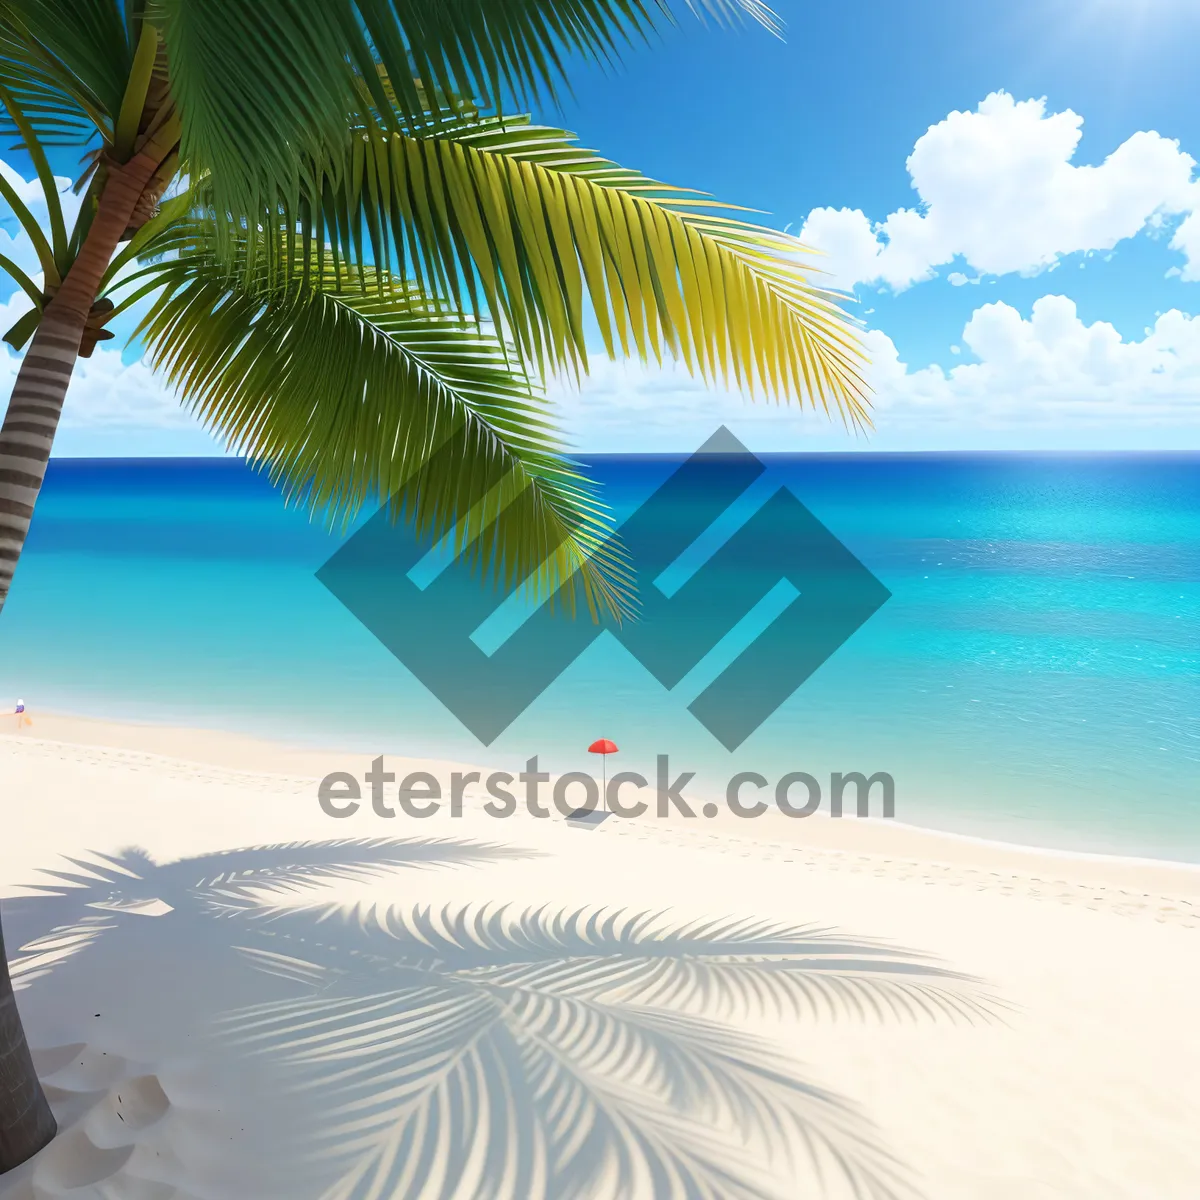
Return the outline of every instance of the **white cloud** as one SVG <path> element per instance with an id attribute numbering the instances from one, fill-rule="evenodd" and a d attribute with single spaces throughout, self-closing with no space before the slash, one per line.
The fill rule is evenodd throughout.
<path id="1" fill-rule="evenodd" d="M 212 438 L 144 362 L 123 363 L 120 349 L 98 347 L 90 359 L 80 359 L 75 366 L 55 444 L 55 455 L 136 457 L 168 455 L 203 456 L 223 453 L 220 444 Z M 0 412 L 10 394 L 21 360 L 4 346 L 0 351 Z M 21 307 L 11 303 L 0 308 L 15 309 Z"/>
<path id="2" fill-rule="evenodd" d="M 890 339 L 876 330 L 867 335 L 882 425 L 935 411 L 938 419 L 989 427 L 1008 425 L 1030 429 L 1052 423 L 1106 424 L 1120 437 L 1120 427 L 1187 426 L 1200 435 L 1200 320 L 1174 309 L 1161 315 L 1140 340 L 1125 341 L 1109 322 L 1083 323 L 1071 298 L 1048 294 L 1035 302 L 1027 319 L 1007 303 L 988 303 L 975 311 L 963 330 L 962 342 L 979 361 L 954 366 L 947 373 L 934 365 L 912 373 L 901 361 Z"/>
<path id="3" fill-rule="evenodd" d="M 1004 302 L 979 306 L 966 324 L 956 351 L 977 361 L 915 368 L 902 361 L 892 339 L 877 329 L 864 334 L 874 395 L 875 428 L 865 443 L 847 436 L 821 414 L 762 403 L 750 404 L 729 391 L 706 389 L 679 369 L 656 370 L 598 360 L 582 392 L 559 396 L 573 443 L 589 451 L 626 449 L 630 429 L 636 429 L 639 449 L 683 450 L 699 444 L 718 424 L 727 423 L 754 449 L 853 449 L 948 445 L 957 447 L 1099 445 L 1200 446 L 1200 320 L 1174 310 L 1161 315 L 1140 340 L 1127 341 L 1107 322 L 1083 323 L 1072 299 L 1048 294 L 1035 302 L 1028 317 Z"/>
<path id="4" fill-rule="evenodd" d="M 1200 212 L 1194 210 L 1178 226 L 1169 244 L 1171 249 L 1182 252 L 1185 256 L 1185 264 L 1179 271 L 1180 277 L 1185 281 L 1200 281 Z"/>
<path id="5" fill-rule="evenodd" d="M 62 429 L 175 429 L 194 425 L 194 419 L 183 410 L 178 400 L 143 362 L 123 363 L 120 350 L 97 348 L 92 357 L 77 362 L 64 407 Z M 21 360 L 5 347 L 0 356 L 0 394 L 6 397 L 10 394 Z M 8 315 L 1 313 L 0 321 Z"/>
<path id="6" fill-rule="evenodd" d="M 1031 274 L 1055 266 L 1063 255 L 1081 251 L 1109 250 L 1148 227 L 1160 228 L 1165 217 L 1187 214 L 1169 245 L 1187 257 L 1182 277 L 1200 279 L 1200 184 L 1191 179 L 1196 162 L 1173 141 L 1155 132 L 1137 132 L 1118 146 L 1099 166 L 1073 165 L 1084 119 L 1070 110 L 1048 114 L 1045 100 L 1020 101 L 1001 90 L 988 96 L 974 112 L 953 112 L 919 138 L 906 164 L 921 207 L 897 210 L 875 225 L 860 209 L 813 209 L 799 233 L 802 240 L 830 255 L 826 267 L 839 287 L 881 281 L 897 291 L 934 276 L 935 269 L 961 257 L 978 273 L 997 275 L 1013 272 Z M 967 279 L 958 271 L 956 284 Z"/>
<path id="7" fill-rule="evenodd" d="M 28 180 L 9 164 L 0 159 L 0 174 L 16 193 L 19 200 L 27 206 L 44 206 L 44 195 L 40 182 L 36 176 Z M 70 178 L 55 176 L 55 181 L 59 194 L 68 193 L 72 187 Z"/>

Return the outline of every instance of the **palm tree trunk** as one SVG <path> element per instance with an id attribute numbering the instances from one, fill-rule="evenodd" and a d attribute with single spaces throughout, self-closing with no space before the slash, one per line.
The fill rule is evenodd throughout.
<path id="1" fill-rule="evenodd" d="M 140 153 L 125 165 L 113 167 L 89 232 L 59 291 L 49 303 L 18 372 L 0 434 L 0 612 L 4 607 L 42 483 L 84 330 L 103 275 L 127 227 L 141 195 L 159 165 L 156 157 Z"/>
<path id="2" fill-rule="evenodd" d="M 159 164 L 159 158 L 142 153 L 122 166 L 113 165 L 90 230 L 59 291 L 50 302 L 19 370 L 0 432 L 0 607 L 2 611 L 29 528 L 85 327 L 104 273 L 127 228 L 138 201 Z M 36 1075 L 11 986 L 0 929 L 0 1175 L 21 1164 L 45 1146 L 58 1130 Z"/>
<path id="3" fill-rule="evenodd" d="M 0 433 L 0 607 L 2 611 L 34 511 L 87 316 L 80 318 L 72 311 L 57 311 L 57 296 L 51 302 L 20 367 Z"/>
<path id="4" fill-rule="evenodd" d="M 18 1014 L 4 951 L 3 933 L 0 929 L 0 1173 L 25 1161 L 50 1141 L 57 1131 L 56 1123 L 37 1078 Z"/>

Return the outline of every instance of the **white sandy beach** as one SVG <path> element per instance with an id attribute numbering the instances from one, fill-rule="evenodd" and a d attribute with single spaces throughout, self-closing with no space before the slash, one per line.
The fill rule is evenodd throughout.
<path id="1" fill-rule="evenodd" d="M 33 1162 L 0 1180 L 3 1200 L 257 1200 L 332 1197 L 926 1197 L 930 1200 L 1194 1200 L 1200 1193 L 1200 871 L 1181 866 L 1031 852 L 857 819 L 611 819 L 593 830 L 522 814 L 496 821 L 469 800 L 462 818 L 380 820 L 368 808 L 335 822 L 317 806 L 317 779 L 335 769 L 364 774 L 367 756 L 294 750 L 219 734 L 40 716 L 31 730 L 0 733 L 0 883 L 9 959 L 29 1035 L 61 1132 Z M 388 757 L 388 768 L 448 778 L 455 765 Z"/>

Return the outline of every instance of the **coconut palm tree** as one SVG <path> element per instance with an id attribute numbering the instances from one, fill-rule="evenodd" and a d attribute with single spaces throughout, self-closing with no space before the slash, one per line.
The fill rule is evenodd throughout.
<path id="1" fill-rule="evenodd" d="M 212 431 L 270 472 L 291 498 L 335 520 L 379 500 L 436 537 L 452 529 L 481 570 L 618 615 L 631 605 L 624 562 L 593 490 L 562 452 L 539 387 L 548 377 L 586 371 L 589 311 L 609 356 L 674 357 L 704 379 L 729 381 L 748 393 L 810 401 L 855 422 L 866 419 L 857 345 L 836 298 L 811 282 L 794 238 L 747 223 L 706 197 L 653 181 L 578 147 L 569 134 L 507 113 L 527 100 L 553 100 L 570 54 L 605 60 L 671 15 L 664 0 L 86 0 L 0 0 L 0 126 L 30 157 L 48 213 L 43 229 L 11 183 L 0 178 L 0 192 L 34 247 L 41 277 L 0 259 L 31 304 L 4 339 L 24 354 L 0 433 L 0 609 L 4 604 L 29 529 L 76 358 L 90 355 L 120 315 L 150 305 L 136 332 L 155 366 Z M 0 976 L 0 1171 L 32 1153 L 53 1134 L 53 1123 L 33 1076 L 5 970 Z M 68 229 L 49 156 L 80 153 L 78 220 Z M 685 0 L 720 17 L 741 14 L 775 27 L 761 0 Z M 435 448 L 454 469 L 410 483 Z M 477 479 L 499 480 L 479 495 Z"/>

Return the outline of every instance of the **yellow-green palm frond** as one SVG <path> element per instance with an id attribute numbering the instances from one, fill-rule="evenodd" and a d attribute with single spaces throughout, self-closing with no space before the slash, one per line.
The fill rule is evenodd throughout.
<path id="1" fill-rule="evenodd" d="M 204 421 L 236 450 L 265 467 L 291 498 L 335 519 L 348 519 L 369 503 L 390 502 L 393 516 L 411 521 L 419 533 L 436 540 L 452 534 L 456 547 L 483 575 L 572 607 L 580 590 L 592 613 L 623 617 L 631 608 L 624 558 L 596 492 L 561 451 L 545 403 L 501 341 L 410 285 L 369 268 L 334 271 L 331 264 L 283 287 L 228 269 L 194 244 L 190 252 L 150 267 L 148 284 L 163 287 L 138 332 L 149 345 L 151 359 Z"/>
<path id="2" fill-rule="evenodd" d="M 860 376 L 861 350 L 838 296 L 814 279 L 810 253 L 792 236 L 739 219 L 737 211 L 694 192 L 667 186 L 601 158 L 562 130 L 533 125 L 528 118 L 483 118 L 466 109 L 450 116 L 428 115 L 423 126 L 391 134 L 374 125 L 352 132 L 342 151 L 326 153 L 306 169 L 298 216 L 317 245 L 329 240 L 339 261 L 352 262 L 366 255 L 415 277 L 426 290 L 498 321 L 539 373 L 586 365 L 585 310 L 591 307 L 610 356 L 636 354 L 644 360 L 672 355 L 701 377 L 776 399 L 800 398 L 840 412 L 851 424 L 867 421 L 867 390 Z"/>

